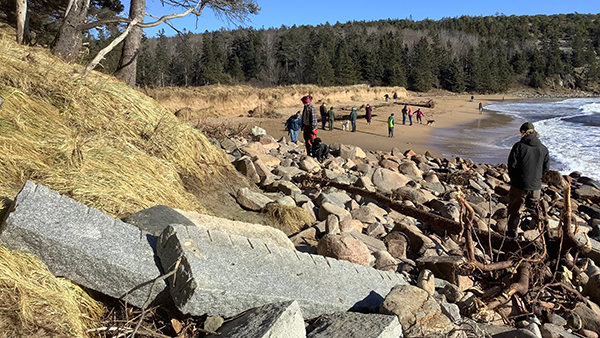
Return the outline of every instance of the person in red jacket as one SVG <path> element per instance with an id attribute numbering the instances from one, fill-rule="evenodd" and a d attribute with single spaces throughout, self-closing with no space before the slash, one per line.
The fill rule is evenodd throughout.
<path id="1" fill-rule="evenodd" d="M 508 216 L 508 225 L 507 236 L 514 238 L 517 237 L 517 232 L 520 222 L 520 210 L 523 205 L 534 207 L 540 202 L 542 177 L 549 171 L 549 153 L 546 147 L 541 143 L 532 123 L 526 122 L 520 127 L 521 137 L 520 141 L 514 144 L 508 158 L 508 172 L 511 182 L 511 187 L 509 193 Z"/>
<path id="2" fill-rule="evenodd" d="M 315 108 L 311 102 L 313 98 L 309 95 L 300 98 L 304 106 L 302 113 L 302 127 L 303 135 L 305 142 L 307 153 L 308 155 L 312 154 L 312 143 L 316 136 L 318 132 L 318 123 L 317 112 Z"/>

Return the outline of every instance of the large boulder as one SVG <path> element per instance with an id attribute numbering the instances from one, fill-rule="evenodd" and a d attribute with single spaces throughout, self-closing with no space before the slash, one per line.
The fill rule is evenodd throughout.
<path id="1" fill-rule="evenodd" d="M 383 193 L 390 194 L 392 193 L 392 191 L 405 186 L 409 181 L 407 177 L 403 175 L 388 169 L 378 168 L 373 174 L 372 180 L 377 189 Z"/>
<path id="2" fill-rule="evenodd" d="M 10 212 L 1 228 L 0 240 L 8 247 L 34 254 L 46 265 L 53 274 L 64 277 L 85 287 L 124 301 L 141 308 L 148 299 L 152 301 L 166 286 L 162 280 L 153 286 L 153 281 L 162 274 L 155 260 L 153 245 L 156 241 L 155 237 L 135 226 L 113 218 L 96 209 L 85 206 L 44 186 L 27 181 L 10 208 Z M 151 285 L 154 292 L 150 293 Z"/>

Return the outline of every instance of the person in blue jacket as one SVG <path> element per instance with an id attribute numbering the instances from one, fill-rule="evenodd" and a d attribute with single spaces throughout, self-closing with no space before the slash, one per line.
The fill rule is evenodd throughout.
<path id="1" fill-rule="evenodd" d="M 285 126 L 289 132 L 290 137 L 292 142 L 297 143 L 299 131 L 301 127 L 302 123 L 301 117 L 301 113 L 299 110 L 297 113 L 293 115 L 286 121 Z"/>

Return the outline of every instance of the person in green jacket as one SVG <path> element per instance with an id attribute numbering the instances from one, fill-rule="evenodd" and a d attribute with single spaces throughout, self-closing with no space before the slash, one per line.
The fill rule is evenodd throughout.
<path id="1" fill-rule="evenodd" d="M 389 117 L 387 121 L 388 127 L 388 137 L 393 137 L 395 121 L 394 114 L 392 113 Z"/>
<path id="2" fill-rule="evenodd" d="M 358 116 L 358 115 L 357 111 L 355 107 L 353 107 L 350 114 L 350 119 L 352 127 L 352 132 L 355 132 L 356 130 L 356 123 Z"/>
<path id="3" fill-rule="evenodd" d="M 333 108 L 334 107 L 330 107 L 329 111 L 328 112 L 328 117 L 329 129 L 330 131 L 333 130 L 335 118 L 335 114 Z"/>

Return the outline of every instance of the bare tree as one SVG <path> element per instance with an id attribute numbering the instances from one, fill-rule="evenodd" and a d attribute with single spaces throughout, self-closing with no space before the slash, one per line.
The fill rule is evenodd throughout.
<path id="1" fill-rule="evenodd" d="M 27 21 L 27 0 L 16 0 L 16 6 L 17 40 L 18 44 L 24 44 L 28 43 L 30 39 L 28 30 Z"/>
<path id="2" fill-rule="evenodd" d="M 210 7 L 217 16 L 227 20 L 244 23 L 248 15 L 257 13 L 260 9 L 254 0 L 199 0 L 195 1 L 183 0 L 162 0 L 164 4 L 187 9 L 182 13 L 162 16 L 158 18 L 148 13 L 144 15 L 157 19 L 149 23 L 143 23 L 143 12 L 145 8 L 145 0 L 131 0 L 131 8 L 129 18 L 116 17 L 109 19 L 98 20 L 86 23 L 87 11 L 90 5 L 90 0 L 70 0 L 63 23 L 60 29 L 52 49 L 53 53 L 66 61 L 71 62 L 75 60 L 82 43 L 82 33 L 89 29 L 113 23 L 123 23 L 128 24 L 128 29 L 118 38 L 125 40 L 121 59 L 117 75 L 131 85 L 135 85 L 135 78 L 137 59 L 142 36 L 142 29 L 157 26 L 169 20 L 186 16 L 192 14 L 199 17 L 205 7 Z M 104 55 L 117 45 L 111 43 L 99 53 Z M 101 60 L 96 57 L 87 69 L 92 68 Z M 88 74 L 89 70 L 83 74 Z"/>

